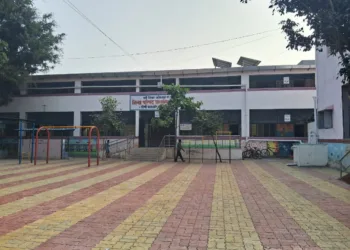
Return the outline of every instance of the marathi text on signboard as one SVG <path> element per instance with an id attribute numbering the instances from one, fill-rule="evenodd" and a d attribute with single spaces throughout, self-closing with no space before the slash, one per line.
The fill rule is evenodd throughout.
<path id="1" fill-rule="evenodd" d="M 160 105 L 163 105 L 168 103 L 171 97 L 170 95 L 131 95 L 130 98 L 130 110 L 157 110 Z"/>

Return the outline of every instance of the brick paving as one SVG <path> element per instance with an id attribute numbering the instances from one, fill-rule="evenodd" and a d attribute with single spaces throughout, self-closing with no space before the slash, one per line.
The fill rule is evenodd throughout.
<path id="1" fill-rule="evenodd" d="M 100 166 L 84 167 L 85 161 L 60 161 L 34 166 L 26 163 L 20 167 L 11 161 L 0 161 L 0 250 L 45 249 L 73 250 L 78 249 L 114 250 L 118 249 L 187 250 L 241 249 L 246 250 L 269 249 L 295 250 L 350 249 L 350 186 L 335 179 L 336 172 L 328 169 L 302 169 L 287 167 L 284 161 L 261 161 L 236 161 L 231 164 L 203 165 L 199 164 L 128 162 L 105 162 Z"/>

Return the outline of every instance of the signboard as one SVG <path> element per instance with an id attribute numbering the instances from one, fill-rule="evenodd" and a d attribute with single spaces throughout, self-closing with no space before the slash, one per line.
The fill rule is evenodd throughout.
<path id="1" fill-rule="evenodd" d="M 284 77 L 283 80 L 283 84 L 290 84 L 290 78 L 288 77 Z"/>
<path id="2" fill-rule="evenodd" d="M 180 124 L 180 130 L 183 131 L 191 131 L 192 129 L 192 124 Z"/>
<path id="3" fill-rule="evenodd" d="M 285 114 L 284 117 L 284 122 L 291 122 L 291 115 L 289 114 Z"/>
<path id="4" fill-rule="evenodd" d="M 170 95 L 130 95 L 130 110 L 152 111 L 153 111 L 157 110 L 160 105 L 167 104 L 169 101 L 171 97 Z"/>
<path id="5" fill-rule="evenodd" d="M 155 116 L 153 117 L 158 118 L 160 117 L 159 111 L 155 111 Z"/>

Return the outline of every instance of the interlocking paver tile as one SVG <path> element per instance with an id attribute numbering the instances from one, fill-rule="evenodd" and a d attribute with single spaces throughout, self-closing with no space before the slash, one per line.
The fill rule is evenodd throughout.
<path id="1" fill-rule="evenodd" d="M 297 192 L 306 199 L 318 206 L 318 207 L 349 228 L 350 228 L 350 204 L 344 202 L 335 198 L 335 197 L 323 192 L 319 189 L 310 185 L 306 182 L 299 179 L 294 176 L 295 172 L 295 169 L 293 174 L 288 174 L 288 171 L 282 171 L 284 166 L 277 165 L 273 164 L 273 165 L 260 164 L 261 167 L 267 171 L 276 178 L 283 181 L 283 183 Z M 306 173 L 300 172 L 302 174 Z"/>
<path id="2" fill-rule="evenodd" d="M 257 164 L 253 162 L 245 163 L 249 170 L 262 184 L 300 226 L 321 249 L 335 249 L 350 249 L 350 229 L 320 209 L 320 208 L 304 198 L 295 191 L 276 179 L 270 174 L 264 170 Z"/>
<path id="3" fill-rule="evenodd" d="M 150 199 L 148 200 L 146 204 L 137 210 L 112 231 L 103 241 L 96 245 L 97 248 L 124 249 L 133 249 L 137 247 L 150 248 L 152 244 L 162 229 L 167 220 L 193 180 L 196 176 L 201 166 L 199 165 L 189 165 L 185 169 L 163 188 Z"/>
<path id="4" fill-rule="evenodd" d="M 231 167 L 228 165 L 217 165 L 216 170 L 216 179 L 214 188 L 214 192 L 212 204 L 212 208 L 209 231 L 208 249 L 263 249 L 259 238 L 253 224 L 252 220 L 237 184 L 235 176 L 233 175 Z"/>
<path id="5" fill-rule="evenodd" d="M 305 182 L 313 187 L 314 187 L 340 200 L 349 204 L 350 204 L 350 194 L 349 190 L 343 188 L 326 181 L 323 180 L 300 171 L 299 169 L 289 167 L 284 164 L 275 163 L 271 163 L 272 165 L 276 165 L 280 168 L 279 169 L 291 175 L 300 180 Z"/>
<path id="6" fill-rule="evenodd" d="M 313 250 L 350 249 L 350 186 L 335 179 L 336 171 L 328 169 L 308 169 L 292 168 L 285 166 L 286 161 L 236 161 L 229 164 L 198 165 L 194 164 L 169 163 L 123 162 L 111 159 L 100 166 L 86 167 L 86 161 L 58 161 L 46 165 L 43 161 L 37 167 L 26 163 L 19 167 L 10 161 L 0 161 L 0 250 L 49 249 L 72 250 L 105 249 L 156 250 L 218 250 L 223 249 L 252 250 Z"/>
<path id="7" fill-rule="evenodd" d="M 191 248 L 201 250 L 207 248 L 208 237 L 209 233 L 209 226 L 215 179 L 216 172 L 215 169 L 215 165 L 204 165 L 198 174 L 188 188 L 186 192 L 171 215 L 167 220 L 152 246 L 153 249 L 158 249 L 158 247 L 168 243 L 171 239 L 171 243 L 167 248 L 163 247 L 162 249 L 184 249 Z"/>
<path id="8" fill-rule="evenodd" d="M 91 197 L 86 198 L 86 199 L 63 209 L 14 231 L 0 237 L 0 249 L 3 247 L 14 246 L 10 243 L 13 239 L 20 243 L 15 245 L 19 249 L 33 249 L 54 236 L 57 235 L 75 224 L 79 221 L 89 216 L 118 199 L 122 197 L 143 184 L 169 169 L 170 166 L 165 164 L 159 167 L 157 167 L 147 172 L 108 189 Z M 28 242 L 32 242 L 32 247 L 20 248 L 20 245 Z M 43 237 L 38 240 L 36 235 L 42 235 Z"/>
<path id="9" fill-rule="evenodd" d="M 112 231 L 122 222 L 135 211 L 139 208 L 149 199 L 170 181 L 182 171 L 185 165 L 178 167 L 174 167 L 156 177 L 150 181 L 142 185 L 120 199 L 103 208 L 99 211 L 76 224 L 50 240 L 37 249 L 50 249 L 48 248 L 59 245 L 60 239 L 65 238 L 65 250 L 74 249 L 77 245 L 89 248 L 93 247 L 98 243 Z"/>
<path id="10" fill-rule="evenodd" d="M 242 163 L 232 166 L 234 175 L 236 176 L 237 182 L 240 189 L 249 212 L 252 218 L 255 227 L 263 246 L 266 248 L 283 248 L 287 249 L 287 247 L 294 248 L 316 247 L 316 245 L 305 232 L 287 212 L 281 205 L 247 169 L 246 169 Z"/>

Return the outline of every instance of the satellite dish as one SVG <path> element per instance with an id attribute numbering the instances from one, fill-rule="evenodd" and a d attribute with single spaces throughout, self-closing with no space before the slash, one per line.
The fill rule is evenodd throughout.
<path id="1" fill-rule="evenodd" d="M 216 58 L 212 58 L 214 66 L 216 67 L 214 68 L 230 68 L 232 67 L 232 63 L 227 61 L 221 60 Z"/>

